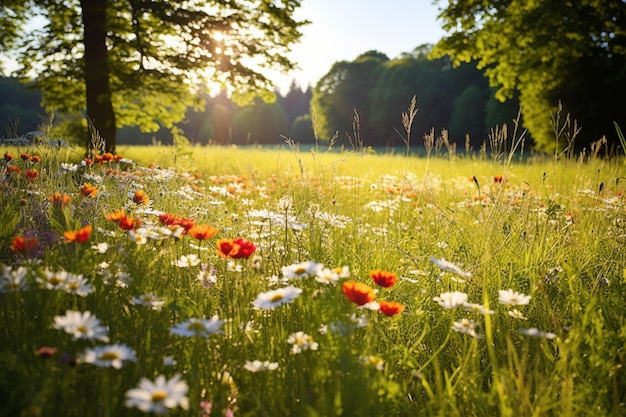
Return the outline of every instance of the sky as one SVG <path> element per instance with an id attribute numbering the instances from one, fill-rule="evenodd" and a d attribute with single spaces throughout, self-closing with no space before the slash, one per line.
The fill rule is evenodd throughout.
<path id="1" fill-rule="evenodd" d="M 410 52 L 417 46 L 426 43 L 436 43 L 445 34 L 436 18 L 438 14 L 438 6 L 432 4 L 431 0 L 304 0 L 296 13 L 296 18 L 310 20 L 310 24 L 302 28 L 303 35 L 300 43 L 293 46 L 290 58 L 299 65 L 300 70 L 285 74 L 279 74 L 272 78 L 279 89 L 285 93 L 293 79 L 302 88 L 313 85 L 328 72 L 335 61 L 351 61 L 361 54 L 370 50 L 376 50 L 385 54 L 392 59 L 404 52 Z"/>

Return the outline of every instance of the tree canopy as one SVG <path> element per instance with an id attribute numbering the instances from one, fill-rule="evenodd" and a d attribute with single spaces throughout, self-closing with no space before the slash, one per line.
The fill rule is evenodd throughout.
<path id="1" fill-rule="evenodd" d="M 443 28 L 450 33 L 436 44 L 432 56 L 437 57 L 450 56 L 454 65 L 475 60 L 479 68 L 484 69 L 491 85 L 497 88 L 497 99 L 504 100 L 519 94 L 524 123 L 532 135 L 538 149 L 549 150 L 560 145 L 552 132 L 551 117 L 561 100 L 564 107 L 582 126 L 583 146 L 614 132 L 612 121 L 624 121 L 624 114 L 612 99 L 616 91 L 626 91 L 626 0 L 584 0 L 580 1 L 562 0 L 472 0 L 468 1 L 446 0 L 440 11 L 439 19 L 443 22 Z"/>
<path id="2" fill-rule="evenodd" d="M 52 2 L 44 0 L 3 0 L 0 4 L 0 54 L 15 53 L 20 67 L 17 74 L 27 80 L 33 77 L 32 86 L 42 91 L 44 104 L 47 110 L 68 112 L 85 111 L 91 125 L 106 142 L 106 149 L 110 151 L 115 147 L 116 127 L 136 125 L 145 131 L 156 131 L 161 127 L 174 128 L 175 123 L 182 120 L 189 105 L 200 106 L 199 94 L 190 94 L 190 90 L 202 83 L 213 82 L 232 89 L 234 99 L 249 100 L 255 95 L 272 96 L 270 80 L 264 74 L 265 69 L 291 70 L 294 66 L 287 56 L 289 46 L 301 37 L 300 27 L 307 21 L 297 21 L 293 15 L 302 0 L 242 0 L 237 2 L 221 0 L 61 0 Z"/>

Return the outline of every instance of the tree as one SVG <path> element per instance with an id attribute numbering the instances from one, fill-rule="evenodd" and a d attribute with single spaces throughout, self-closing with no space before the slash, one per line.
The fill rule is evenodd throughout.
<path id="1" fill-rule="evenodd" d="M 86 110 L 86 116 L 91 126 L 106 141 L 106 150 L 113 151 L 116 143 L 116 127 L 135 125 L 146 131 L 156 131 L 162 126 L 173 129 L 176 122 L 182 119 L 189 105 L 200 106 L 201 102 L 190 90 L 197 83 L 210 81 L 231 88 L 234 99 L 244 102 L 259 93 L 268 99 L 273 98 L 270 81 L 263 73 L 264 69 L 272 68 L 288 71 L 294 66 L 286 55 L 291 44 L 299 40 L 301 26 L 308 22 L 295 20 L 293 15 L 302 0 L 256 0 L 229 1 L 225 0 L 3 0 L 0 4 L 0 53 L 17 52 L 20 67 L 17 73 L 26 80 L 31 74 L 37 74 L 32 86 L 43 91 L 43 103 L 48 111 L 60 110 L 67 112 Z M 38 18 L 43 18 L 44 26 L 34 28 L 27 26 Z M 255 61 L 255 68 L 245 63 Z"/>
<path id="2" fill-rule="evenodd" d="M 313 94 L 311 102 L 311 111 L 316 134 L 320 136 L 321 140 L 330 140 L 337 132 L 341 137 L 345 134 L 354 136 L 353 128 L 354 112 L 358 113 L 360 121 L 360 138 L 372 138 L 374 135 L 368 123 L 370 102 L 369 93 L 375 84 L 383 64 L 390 59 L 386 55 L 376 51 L 370 51 L 361 55 L 351 62 L 344 61 L 336 62 L 331 68 L 329 72 L 320 79 L 313 90 Z"/>
<path id="3" fill-rule="evenodd" d="M 518 91 L 525 124 L 535 141 L 538 149 L 549 151 L 557 146 L 550 122 L 550 113 L 554 111 L 560 99 L 568 96 L 564 106 L 571 109 L 573 118 L 583 117 L 592 107 L 596 113 L 603 114 L 614 106 L 610 98 L 618 91 L 626 90 L 626 75 L 623 70 L 626 56 L 626 0 L 541 0 L 529 1 L 513 0 L 471 1 L 449 0 L 438 16 L 449 34 L 438 42 L 433 51 L 433 57 L 451 56 L 455 65 L 476 60 L 493 87 L 498 87 L 497 98 L 503 101 L 514 96 Z M 602 129 L 607 135 L 612 127 L 604 125 L 606 118 L 599 121 L 589 118 L 591 133 Z M 589 82 L 593 83 L 593 104 L 580 95 L 589 95 Z M 592 134 L 585 138 L 587 142 L 599 139 Z M 571 83 L 574 74 L 580 77 L 576 83 Z M 600 69 L 601 73 L 589 71 L 593 68 Z"/>

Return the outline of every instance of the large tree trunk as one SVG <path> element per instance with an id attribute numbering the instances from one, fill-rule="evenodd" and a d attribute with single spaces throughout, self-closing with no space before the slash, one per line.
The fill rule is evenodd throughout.
<path id="1" fill-rule="evenodd" d="M 83 22 L 85 55 L 84 59 L 87 107 L 87 117 L 90 130 L 95 130 L 105 142 L 105 151 L 114 153 L 116 142 L 115 114 L 113 110 L 109 80 L 109 70 L 107 57 L 106 36 L 106 22 L 107 0 L 81 0 L 82 16 Z M 92 151 L 93 141 L 89 137 L 88 142 L 88 149 Z"/>

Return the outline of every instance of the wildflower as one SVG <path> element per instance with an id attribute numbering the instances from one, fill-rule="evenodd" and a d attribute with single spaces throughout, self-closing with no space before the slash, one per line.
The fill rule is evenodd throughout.
<path id="1" fill-rule="evenodd" d="M 83 339 L 86 340 L 99 340 L 105 342 L 109 341 L 107 334 L 108 329 L 104 326 L 102 326 L 100 321 L 88 311 L 83 312 L 68 310 L 64 316 L 54 316 L 54 328 L 65 331 L 67 333 L 73 336 L 73 340 Z"/>
<path id="2" fill-rule="evenodd" d="M 126 216 L 124 211 L 122 210 L 117 209 L 113 212 L 105 215 L 105 218 L 110 221 L 117 223 L 124 217 Z"/>
<path id="3" fill-rule="evenodd" d="M 131 301 L 134 305 L 143 306 L 148 308 L 152 310 L 158 311 L 162 308 L 165 303 L 165 301 L 158 298 L 154 293 L 150 292 L 151 293 L 144 294 L 137 297 L 132 297 Z"/>
<path id="4" fill-rule="evenodd" d="M 70 203 L 71 199 L 71 197 L 65 194 L 59 193 L 57 192 L 50 196 L 49 199 L 50 203 L 55 206 L 58 206 L 62 208 L 66 206 Z"/>
<path id="5" fill-rule="evenodd" d="M 41 358 L 46 359 L 53 357 L 57 352 L 59 348 L 47 346 L 41 346 L 43 347 L 38 348 L 36 352 L 36 355 Z"/>
<path id="6" fill-rule="evenodd" d="M 180 407 L 185 410 L 188 410 L 189 402 L 187 395 L 189 388 L 186 382 L 182 380 L 180 375 L 176 374 L 168 381 L 164 375 L 158 375 L 154 382 L 146 378 L 141 379 L 138 387 L 130 390 L 125 393 L 127 398 L 125 404 L 129 408 L 135 407 L 141 411 L 146 413 L 167 414 L 169 409 Z"/>
<path id="7" fill-rule="evenodd" d="M 186 234 L 188 230 L 189 230 L 195 225 L 195 221 L 192 219 L 185 218 L 171 214 L 165 213 L 158 216 L 161 223 L 167 226 L 179 226 L 184 228 Z"/>
<path id="8" fill-rule="evenodd" d="M 16 236 L 14 237 L 10 246 L 10 249 L 15 252 L 23 255 L 27 255 L 32 253 L 38 249 L 39 244 L 39 240 L 35 237 Z"/>
<path id="9" fill-rule="evenodd" d="M 147 194 L 142 190 L 139 190 L 134 193 L 133 198 L 132 198 L 134 203 L 138 205 L 147 205 L 151 202 Z"/>
<path id="10" fill-rule="evenodd" d="M 388 302 L 389 301 L 379 301 L 378 303 L 379 307 L 379 311 L 386 316 L 392 316 L 400 313 L 404 310 L 404 306 L 400 303 L 392 301 Z"/>
<path id="11" fill-rule="evenodd" d="M 50 290 L 56 290 L 63 289 L 63 286 L 68 276 L 68 272 L 63 270 L 54 272 L 47 269 L 44 272 L 44 278 L 37 278 L 37 282 L 44 288 Z"/>
<path id="12" fill-rule="evenodd" d="M 459 291 L 452 292 L 447 292 L 443 293 L 438 296 L 433 298 L 439 305 L 446 309 L 453 309 L 457 307 L 462 306 L 466 303 L 468 298 L 467 294 Z"/>
<path id="13" fill-rule="evenodd" d="M 291 354 L 297 354 L 307 350 L 318 350 L 319 344 L 313 340 L 312 336 L 308 335 L 301 331 L 290 334 L 286 342 L 292 345 Z"/>
<path id="14" fill-rule="evenodd" d="M 276 362 L 263 361 L 257 360 L 252 361 L 247 361 L 244 365 L 245 369 L 251 372 L 258 372 L 271 371 L 277 369 L 280 365 Z"/>
<path id="15" fill-rule="evenodd" d="M 352 281 L 347 281 L 342 286 L 342 292 L 346 298 L 360 306 L 370 302 L 374 300 L 376 296 L 372 288 L 366 284 L 358 282 Z"/>
<path id="16" fill-rule="evenodd" d="M 319 269 L 323 268 L 323 265 L 310 260 L 307 261 L 287 266 L 284 266 L 281 268 L 283 276 L 286 280 L 293 279 L 299 279 L 315 275 Z"/>
<path id="17" fill-rule="evenodd" d="M 315 281 L 325 284 L 336 284 L 340 278 L 341 268 L 329 269 L 331 268 L 319 268 L 315 274 Z"/>
<path id="18" fill-rule="evenodd" d="M 527 305 L 532 297 L 514 291 L 510 289 L 507 290 L 499 290 L 499 303 L 507 305 Z"/>
<path id="19" fill-rule="evenodd" d="M 183 255 L 177 260 L 172 262 L 172 265 L 183 268 L 184 267 L 188 267 L 195 266 L 199 264 L 200 264 L 200 259 L 194 254 L 190 254 L 188 255 Z"/>
<path id="20" fill-rule="evenodd" d="M 288 287 L 280 288 L 276 290 L 266 292 L 259 294 L 255 300 L 251 302 L 255 309 L 260 310 L 268 310 L 280 305 L 289 303 L 299 296 L 302 292 L 302 289 L 296 287 L 290 286 Z"/>
<path id="21" fill-rule="evenodd" d="M 508 311 L 508 315 L 514 318 L 525 320 L 527 319 L 521 312 L 516 309 L 515 309 L 511 311 Z"/>
<path id="22" fill-rule="evenodd" d="M 141 227 L 142 223 L 140 219 L 136 219 L 125 215 L 119 220 L 118 224 L 120 228 L 120 229 L 128 231 L 135 230 Z"/>
<path id="23" fill-rule="evenodd" d="M 18 267 L 17 269 L 13 269 L 7 266 L 0 277 L 0 293 L 22 291 L 28 288 L 27 276 L 27 272 L 26 268 L 22 267 Z"/>
<path id="24" fill-rule="evenodd" d="M 113 345 L 102 346 L 91 348 L 87 348 L 81 358 L 82 362 L 92 364 L 99 367 L 112 367 L 119 370 L 123 365 L 123 361 L 127 361 L 136 362 L 135 354 L 131 348 L 123 344 L 111 344 Z"/>
<path id="25" fill-rule="evenodd" d="M 98 190 L 96 187 L 89 183 L 85 183 L 81 186 L 80 190 L 81 194 L 87 197 L 94 198 L 98 192 Z"/>
<path id="26" fill-rule="evenodd" d="M 30 156 L 29 161 L 33 163 L 33 164 L 38 163 L 42 160 L 41 159 L 39 156 L 33 155 L 34 156 Z"/>
<path id="27" fill-rule="evenodd" d="M 371 366 L 375 367 L 376 370 L 381 371 L 384 369 L 384 361 L 380 358 L 375 356 L 369 355 L 365 355 L 367 356 L 362 356 L 359 358 L 362 363 Z"/>
<path id="28" fill-rule="evenodd" d="M 20 158 L 24 161 L 26 161 L 30 159 L 30 156 L 28 154 L 24 153 L 23 152 L 20 156 Z"/>
<path id="29" fill-rule="evenodd" d="M 483 315 L 490 314 L 495 314 L 494 310 L 490 310 L 486 308 L 482 305 L 473 303 L 464 303 L 463 306 L 464 310 L 469 311 L 474 311 L 479 313 Z"/>
<path id="30" fill-rule="evenodd" d="M 220 257 L 225 258 L 248 258 L 256 250 L 256 246 L 252 242 L 245 240 L 242 238 L 235 239 L 222 239 L 217 242 L 217 253 Z"/>
<path id="31" fill-rule="evenodd" d="M 38 171 L 33 169 L 34 170 L 27 170 L 25 173 L 26 178 L 31 179 L 36 179 L 39 175 Z"/>
<path id="32" fill-rule="evenodd" d="M 68 273 L 66 278 L 63 283 L 64 290 L 68 293 L 77 295 L 81 297 L 84 297 L 93 292 L 94 290 L 92 285 L 88 284 L 87 279 L 81 275 L 77 275 Z"/>
<path id="33" fill-rule="evenodd" d="M 227 264 L 226 270 L 232 272 L 241 272 L 243 269 L 241 265 L 232 260 L 230 260 Z"/>
<path id="34" fill-rule="evenodd" d="M 223 323 L 223 320 L 219 320 L 217 314 L 210 319 L 207 319 L 192 318 L 176 325 L 170 331 L 169 333 L 185 337 L 208 337 L 210 333 L 215 333 L 219 332 Z"/>
<path id="35" fill-rule="evenodd" d="M 378 269 L 370 272 L 370 276 L 375 283 L 380 286 L 387 288 L 391 287 L 397 282 L 397 277 L 394 273 Z"/>
<path id="36" fill-rule="evenodd" d="M 13 156 L 7 152 L 5 152 L 4 155 L 4 160 L 7 162 L 11 161 L 13 158 Z"/>
<path id="37" fill-rule="evenodd" d="M 102 242 L 95 245 L 91 246 L 91 250 L 92 249 L 98 253 L 103 254 L 104 254 L 108 251 L 109 247 L 108 243 L 104 242 Z"/>
<path id="38" fill-rule="evenodd" d="M 452 328 L 454 330 L 457 332 L 467 334 L 473 337 L 477 338 L 481 338 L 480 334 L 477 333 L 478 325 L 474 320 L 464 318 L 460 320 L 453 323 Z"/>
<path id="39" fill-rule="evenodd" d="M 437 259 L 431 256 L 430 261 L 436 265 L 441 269 L 445 271 L 449 272 L 465 277 L 470 277 L 472 274 L 468 271 L 464 271 L 456 265 L 443 259 Z"/>
<path id="40" fill-rule="evenodd" d="M 530 328 L 528 329 L 520 329 L 520 333 L 524 335 L 536 337 L 540 337 L 549 339 L 553 339 L 557 337 L 557 335 L 553 333 L 541 331 L 536 328 Z"/>
<path id="41" fill-rule="evenodd" d="M 76 231 L 68 231 L 64 232 L 64 237 L 67 243 L 78 242 L 83 243 L 81 242 L 86 242 L 89 238 L 92 231 L 92 225 L 87 225 Z"/>
<path id="42" fill-rule="evenodd" d="M 212 226 L 204 225 L 195 225 L 189 229 L 188 233 L 192 235 L 195 239 L 202 240 L 207 240 L 211 238 L 217 234 L 218 229 Z"/>
<path id="43" fill-rule="evenodd" d="M 494 176 L 493 179 L 495 183 L 502 183 L 503 181 L 503 177 L 500 175 L 496 175 L 498 176 Z"/>

